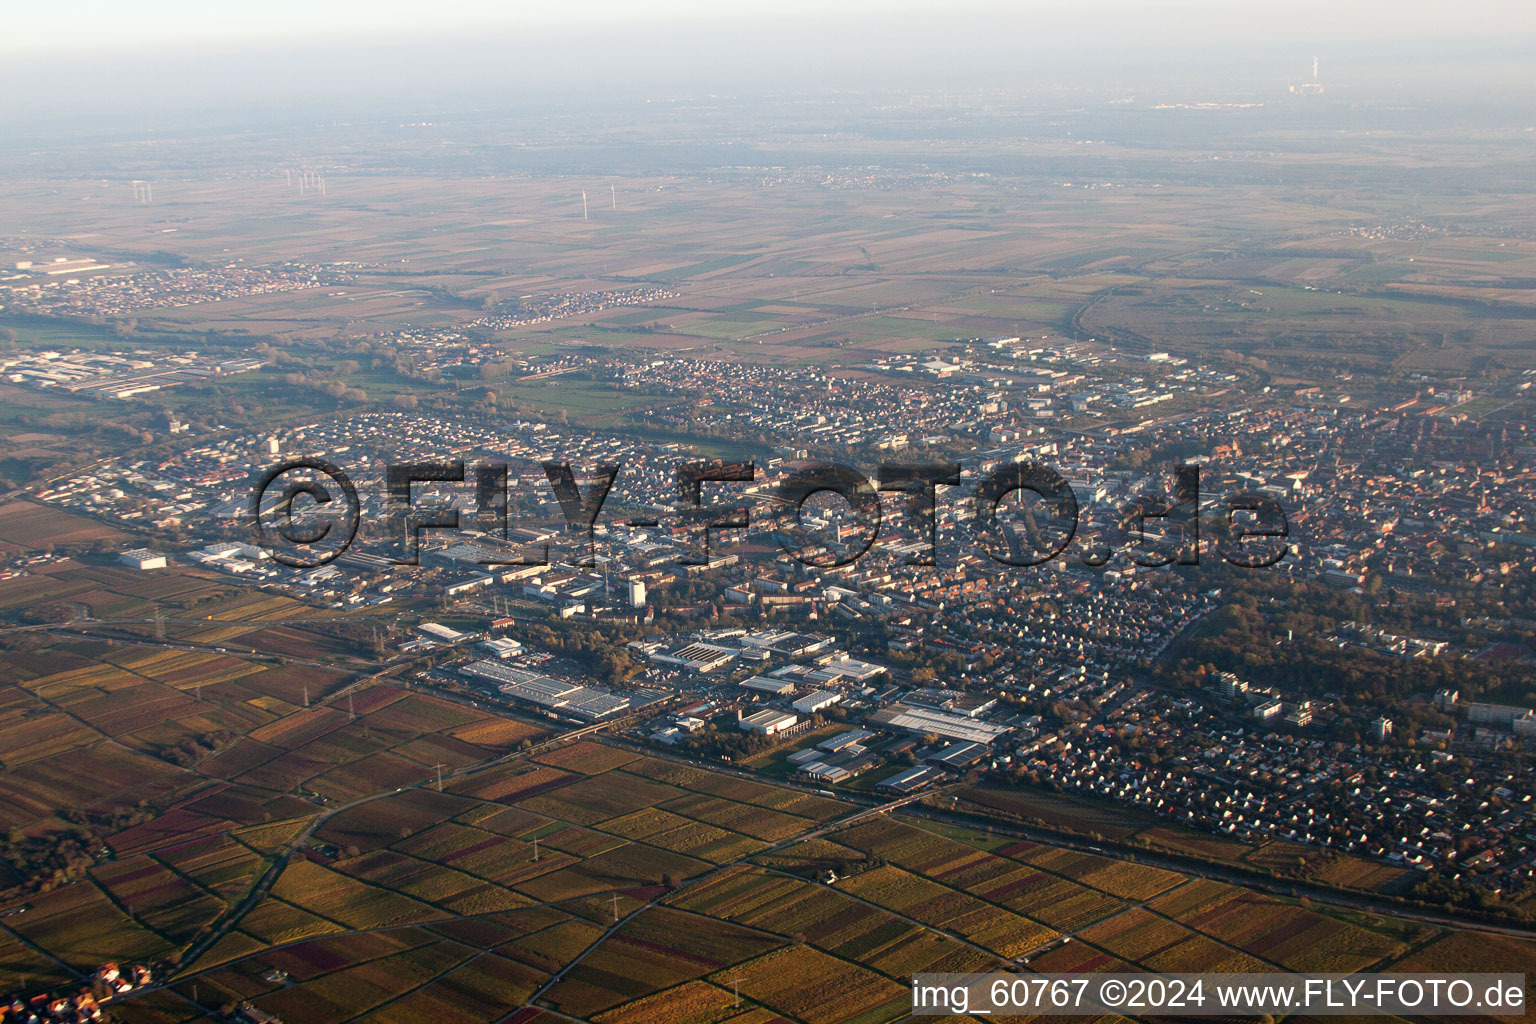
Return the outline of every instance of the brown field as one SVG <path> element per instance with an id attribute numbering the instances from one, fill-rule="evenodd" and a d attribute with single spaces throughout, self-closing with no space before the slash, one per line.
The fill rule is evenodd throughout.
<path id="1" fill-rule="evenodd" d="M 247 891 L 273 855 L 287 849 L 315 814 L 314 806 L 282 791 L 299 784 L 344 799 L 381 795 L 331 818 L 287 865 L 266 897 L 191 968 L 197 983 L 290 1015 L 350 1013 L 368 1021 L 409 1021 L 416 1012 L 464 1022 L 512 1013 L 573 959 L 581 963 L 539 996 L 540 1005 L 604 1024 L 637 1020 L 875 1024 L 898 1015 L 913 971 L 992 969 L 1006 958 L 1031 956 L 1031 969 L 1204 971 L 1405 969 L 1403 956 L 1451 963 L 1460 947 L 1435 928 L 1393 931 L 1145 865 L 901 817 L 874 817 L 764 856 L 764 845 L 811 832 L 850 805 L 587 741 L 451 780 L 440 794 L 430 782 L 432 758 L 472 764 L 506 751 L 483 741 L 527 738 L 530 732 L 421 693 L 376 686 L 354 695 L 355 720 L 339 709 L 271 704 L 243 727 L 248 737 L 191 773 L 165 765 L 166 778 L 197 779 L 198 787 L 157 816 L 111 837 L 115 859 L 43 899 L 16 921 L 18 933 L 74 963 L 169 952 Z M 234 658 L 79 647 L 72 662 L 16 661 L 25 680 L 11 690 L 14 703 L 89 709 L 96 696 L 157 686 L 177 695 L 203 672 L 217 678 L 183 720 L 220 721 L 222 702 L 272 672 Z M 122 737 L 152 750 L 163 724 L 125 730 Z M 97 757 L 108 748 L 86 731 L 71 757 Z M 0 967 L 17 976 L 37 961 L 20 947 Z M 125 1020 L 158 1020 L 163 1008 L 124 1006 Z M 33 758 L 14 769 L 41 778 L 50 758 Z M 722 997 L 737 976 L 745 1002 L 739 1011 Z M 261 980 L 271 967 L 289 972 L 286 986 Z M 123 750 L 119 775 L 147 756 Z M 1076 941 L 1038 954 L 1062 933 Z M 605 939 L 615 911 L 627 919 Z"/>
<path id="2" fill-rule="evenodd" d="M 561 746 L 537 755 L 534 759 L 541 763 L 594 776 L 603 774 L 611 769 L 621 767 L 639 759 L 639 755 L 585 740 Z"/>
<path id="3" fill-rule="evenodd" d="M 150 959 L 168 951 L 173 945 L 143 926 L 137 925 L 119 910 L 102 890 L 90 883 L 79 883 L 29 898 L 31 909 L 25 914 L 7 919 L 7 928 L 34 946 L 45 950 L 79 970 L 91 970 L 104 961 L 118 959 Z"/>
<path id="4" fill-rule="evenodd" d="M 868 1019 L 887 1019 L 903 1002 L 910 1006 L 910 995 L 904 987 L 871 972 L 807 947 L 796 947 L 773 953 L 735 968 L 729 974 L 740 977 L 739 986 L 742 992 L 768 1008 L 811 1024 L 831 1024 Z"/>
<path id="5" fill-rule="evenodd" d="M 9 551 L 36 550 L 50 544 L 57 546 L 89 544 L 102 540 L 117 540 L 125 536 L 120 532 L 88 518 L 71 515 L 61 515 L 58 511 L 40 503 L 19 500 L 0 503 L 0 546 Z"/>

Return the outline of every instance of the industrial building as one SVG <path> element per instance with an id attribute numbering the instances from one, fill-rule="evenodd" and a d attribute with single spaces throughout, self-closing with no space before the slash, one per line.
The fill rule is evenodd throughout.
<path id="1" fill-rule="evenodd" d="M 830 753 L 835 753 L 853 747 L 861 747 L 867 740 L 875 738 L 877 734 L 868 730 L 854 729 L 823 740 L 816 744 L 816 749 Z"/>
<path id="2" fill-rule="evenodd" d="M 603 720 L 660 699 L 665 695 L 654 691 L 641 691 L 632 695 L 622 695 L 602 687 L 572 683 L 541 674 L 504 665 L 499 662 L 483 660 L 470 663 L 461 670 L 463 675 L 494 683 L 502 696 L 510 700 L 531 704 L 544 711 L 588 722 Z"/>
<path id="3" fill-rule="evenodd" d="M 941 750 L 925 758 L 925 763 L 934 767 L 956 772 L 961 772 L 987 759 L 990 755 L 990 748 L 982 742 L 954 742 L 948 744 Z"/>
<path id="4" fill-rule="evenodd" d="M 908 769 L 881 781 L 875 786 L 877 790 L 900 795 L 906 795 L 931 785 L 943 778 L 945 773 L 936 768 L 924 765 Z"/>
<path id="5" fill-rule="evenodd" d="M 869 720 L 872 724 L 892 729 L 915 733 L 931 733 L 947 740 L 992 744 L 1009 732 L 1011 728 L 972 719 L 964 715 L 923 707 L 914 707 L 898 703 L 875 713 Z"/>
<path id="6" fill-rule="evenodd" d="M 504 637 L 490 639 L 482 642 L 480 646 L 497 658 L 509 658 L 523 651 L 523 643 L 511 638 Z"/>
<path id="7" fill-rule="evenodd" d="M 791 707 L 799 714 L 813 714 L 838 703 L 842 700 L 842 694 L 825 690 L 816 690 L 801 697 L 792 702 Z"/>
<path id="8" fill-rule="evenodd" d="M 164 568 L 167 564 L 167 559 L 165 555 L 143 548 L 126 550 L 119 555 L 118 561 L 125 566 L 141 570 Z"/>
<path id="9" fill-rule="evenodd" d="M 657 652 L 650 655 L 651 659 L 659 663 L 675 665 L 703 674 L 715 671 L 729 664 L 736 656 L 736 651 L 713 645 L 695 642 L 686 644 L 673 651 L 665 653 Z"/>
<path id="10" fill-rule="evenodd" d="M 466 638 L 466 634 L 440 623 L 424 622 L 417 627 L 417 631 L 437 642 L 450 644 L 458 642 Z"/>
<path id="11" fill-rule="evenodd" d="M 771 736 L 782 732 L 796 725 L 799 720 L 796 715 L 774 710 L 763 710 L 739 719 L 738 726 L 741 730 L 753 732 L 766 736 Z"/>
<path id="12" fill-rule="evenodd" d="M 745 680 L 739 684 L 742 688 L 777 696 L 785 696 L 794 692 L 796 686 L 792 681 L 758 675 Z"/>

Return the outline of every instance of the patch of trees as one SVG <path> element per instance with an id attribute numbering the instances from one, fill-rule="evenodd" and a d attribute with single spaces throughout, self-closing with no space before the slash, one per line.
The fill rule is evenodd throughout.
<path id="1" fill-rule="evenodd" d="M 105 836 L 151 819 L 157 812 L 146 803 L 136 807 L 120 808 L 110 812 L 90 812 L 72 809 L 60 814 L 69 827 L 30 834 L 19 828 L 11 828 L 0 842 L 0 861 L 12 871 L 14 881 L 31 890 L 44 892 L 81 878 L 106 850 Z"/>
<path id="2" fill-rule="evenodd" d="M 1448 608 L 1433 601 L 1386 594 L 1369 597 L 1316 585 L 1251 578 L 1228 590 L 1228 603 L 1207 618 L 1200 633 L 1181 644 L 1164 678 L 1175 685 L 1202 686 L 1201 669 L 1230 671 L 1259 685 L 1272 685 L 1290 693 L 1316 695 L 1330 692 L 1365 702 L 1384 704 L 1417 693 L 1428 695 L 1440 688 L 1460 689 L 1463 699 L 1521 703 L 1536 700 L 1536 669 L 1516 663 L 1490 664 L 1452 654 L 1412 659 L 1352 645 L 1341 647 L 1326 639 L 1347 623 L 1374 623 L 1392 634 L 1446 639 L 1464 651 L 1483 642 L 1477 633 L 1462 626 L 1463 617 L 1485 610 L 1464 602 Z"/>
<path id="3" fill-rule="evenodd" d="M 768 741 L 760 735 L 736 730 L 722 731 L 711 725 L 681 742 L 679 746 L 694 757 L 731 761 L 735 761 L 749 757 L 763 749 Z"/>
<path id="4" fill-rule="evenodd" d="M 367 401 L 367 394 L 360 389 L 349 387 L 341 380 L 320 378 L 298 373 L 288 373 L 283 376 L 283 383 L 296 391 L 307 391 L 328 397 L 339 403 L 363 403 Z"/>
<path id="5" fill-rule="evenodd" d="M 196 737 L 188 737 L 176 745 L 163 748 L 160 752 L 161 758 L 180 767 L 189 768 L 231 745 L 238 738 L 235 733 L 221 729 Z"/>
<path id="6" fill-rule="evenodd" d="M 1463 909 L 1475 911 L 1485 915 L 1528 924 L 1536 922 L 1536 906 L 1527 901 L 1523 904 L 1484 889 L 1462 884 L 1459 880 L 1437 873 L 1430 875 L 1413 888 L 1412 897 L 1422 903 L 1440 906 L 1447 910 Z"/>

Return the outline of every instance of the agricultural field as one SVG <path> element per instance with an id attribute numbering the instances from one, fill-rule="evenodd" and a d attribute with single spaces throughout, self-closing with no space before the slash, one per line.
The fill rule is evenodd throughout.
<path id="1" fill-rule="evenodd" d="M 546 747 L 495 768 L 446 777 L 442 791 L 420 771 L 396 792 L 373 760 L 358 776 L 375 784 L 363 798 L 335 785 L 332 767 L 303 781 L 359 802 L 316 820 L 317 807 L 289 797 L 296 814 L 250 822 L 262 789 L 250 773 L 297 752 L 317 763 L 360 761 L 436 738 L 434 751 L 498 732 L 463 708 L 417 694 L 377 687 L 357 693 L 354 722 L 332 708 L 293 711 L 248 736 L 266 760 L 208 783 L 206 793 L 111 838 L 119 855 L 0 924 L 0 966 L 10 976 L 59 977 L 53 955 L 80 968 L 106 957 L 158 959 L 208 935 L 168 989 L 124 1002 L 114 1011 L 126 1022 L 177 1020 L 191 1007 L 243 1001 L 294 1019 L 331 1019 L 343 1007 L 358 1020 L 406 1022 L 425 1012 L 467 1024 L 527 1008 L 605 1024 L 663 1020 L 724 1024 L 873 1024 L 902 1016 L 913 972 L 993 970 L 1023 958 L 1033 970 L 1350 971 L 1458 963 L 1472 954 L 1459 933 L 1317 909 L 1144 865 L 909 816 L 857 816 L 852 804 L 588 741 Z M 255 905 L 230 913 L 260 876 L 276 877 Z M 1530 957 L 1533 945 L 1504 939 L 1512 957 Z"/>
<path id="2" fill-rule="evenodd" d="M 442 765 L 449 770 L 499 757 L 544 734 L 540 728 L 388 684 L 355 685 L 355 674 L 246 653 L 26 630 L 0 646 L 0 706 L 7 711 L 0 733 L 0 765 L 7 794 L 0 815 L 11 848 L 0 869 L 0 910 L 11 909 L 0 932 L 0 986 L 56 978 L 114 959 L 150 961 L 173 957 L 206 934 L 298 842 L 324 803 L 375 793 L 384 782 L 414 788 Z M 274 889 L 273 898 L 241 919 L 248 932 L 230 931 L 209 950 L 210 963 L 316 935 L 424 918 L 507 909 L 529 902 L 473 881 L 450 892 L 377 886 L 299 857 Z M 292 618 L 305 605 L 259 594 L 241 595 L 194 573 L 142 573 L 56 560 L 48 574 L 22 578 L 52 582 L 87 614 L 148 618 L 160 610 L 168 632 L 220 619 L 248 630 Z M 297 890 L 303 907 L 282 901 Z"/>
<path id="3" fill-rule="evenodd" d="M 215 802 L 225 805 L 217 814 L 243 824 L 302 812 L 298 791 L 340 800 L 373 791 L 383 782 L 418 783 L 438 764 L 457 768 L 509 750 L 538 735 L 540 729 L 386 685 L 354 692 L 341 708 L 318 705 L 353 680 L 348 673 L 218 653 L 52 638 L 43 646 L 0 649 L 0 704 L 9 712 L 0 733 L 0 766 L 6 771 L 9 799 L 0 810 L 0 827 L 46 827 L 64 809 L 104 814 L 148 800 L 174 802 L 179 791 L 200 788 L 199 799 L 181 805 L 205 814 Z"/>
<path id="4" fill-rule="evenodd" d="M 26 551 L 33 552 L 53 547 L 121 541 L 125 536 L 121 532 L 84 517 L 62 516 L 45 505 L 28 501 L 17 500 L 0 503 L 0 551 L 11 553 Z M 8 584 L 6 590 L 18 589 L 13 581 L 2 581 Z"/>
<path id="5" fill-rule="evenodd" d="M 1103 837 L 1136 846 L 1277 874 L 1306 877 L 1333 887 L 1383 893 L 1398 893 L 1415 879 L 1413 871 L 1331 850 L 1327 851 L 1285 842 L 1270 842 L 1257 846 L 1195 830 L 1168 824 L 1166 820 L 1131 808 L 1111 808 L 1106 804 L 1070 796 L 984 785 L 966 791 L 961 798 L 985 814 L 999 814 L 1004 820 L 1037 822 L 1051 828 L 1088 837 Z M 1139 874 L 1150 883 L 1155 874 L 1143 867 L 1131 872 L 1127 864 L 1117 870 Z"/>
<path id="6" fill-rule="evenodd" d="M 453 176 L 334 175 L 337 203 L 305 206 L 303 231 L 295 234 L 293 198 L 282 182 L 180 181 L 176 190 L 177 250 L 190 260 L 216 260 L 234 246 L 251 263 L 344 261 L 357 268 L 348 284 L 144 310 L 141 330 L 322 338 L 367 323 L 399 329 L 451 326 L 508 297 L 622 288 L 639 280 L 679 293 L 644 305 L 602 308 L 496 331 L 503 351 L 533 353 L 597 344 L 663 352 L 702 351 L 767 363 L 806 364 L 933 348 L 960 338 L 1081 329 L 1101 337 L 1192 352 L 1231 349 L 1314 375 L 1340 355 L 1365 368 L 1465 367 L 1490 351 L 1507 360 L 1527 359 L 1522 326 L 1534 258 L 1528 243 L 1473 235 L 1418 242 L 1339 237 L 1339 211 L 1249 186 L 1223 191 L 1137 186 L 1118 194 L 1028 188 L 1016 191 L 962 178 L 945 183 L 942 209 L 915 204 L 904 190 L 827 191 L 813 186 L 744 187 L 741 181 L 659 175 L 594 178 L 588 188 L 614 188 L 614 208 L 602 202 L 586 219 L 572 182 L 511 177 L 493 183 Z M 106 213 L 100 203 L 82 209 L 59 198 L 101 184 L 81 181 L 46 189 L 22 187 L 2 198 L 17 229 L 56 237 L 87 233 L 125 251 L 162 244 L 153 217 L 130 206 Z M 595 423 L 655 398 L 567 381 L 554 390 L 510 383 L 502 393 L 507 403 L 566 408 Z M 387 375 L 363 369 L 351 383 L 388 399 L 399 387 Z M 1036 139 L 1030 160 L 1068 158 L 1073 150 Z M 35 344 L 60 344 L 47 327 L 28 323 L 15 328 Z M 31 430 L 21 451 L 50 452 L 50 435 Z M 510 242 L 529 255 L 512 266 L 501 256 Z M 1331 340 L 1352 335 L 1362 340 L 1347 353 Z M 1490 203 L 1484 216 L 1524 217 Z M 1368 338 L 1355 328 L 1363 317 L 1378 327 Z M 1288 225 L 1285 237 L 1269 243 L 1277 223 Z M 411 272 L 390 272 L 405 259 Z"/>
<path id="7" fill-rule="evenodd" d="M 740 990 L 764 1007 L 808 1024 L 823 1024 L 886 1021 L 903 1014 L 911 1005 L 908 989 L 873 972 L 810 947 L 796 946 L 759 957 L 735 969 Z"/>
<path id="8" fill-rule="evenodd" d="M 291 956 L 297 942 L 307 951 L 351 934 L 399 933 L 422 927 L 451 928 L 457 942 L 476 935 L 485 955 L 503 959 L 539 982 L 598 943 L 598 948 L 549 989 L 547 1004 L 597 1013 L 785 946 L 783 935 L 662 906 L 669 884 L 709 875 L 717 866 L 682 850 L 756 852 L 764 843 L 685 815 L 691 800 L 706 800 L 712 814 L 733 807 L 744 821 L 770 812 L 764 807 L 670 785 L 625 768 L 650 759 L 583 742 L 549 750 L 530 763 L 457 779 L 441 793 L 430 787 L 413 787 L 338 813 L 313 838 L 337 856 L 311 855 L 289 862 L 270 892 L 229 935 Z M 281 960 L 250 953 L 228 957 L 216 946 L 198 982 L 273 1006 L 322 1006 L 334 987 L 355 983 L 332 975 L 303 984 L 305 994 L 255 991 L 249 984 L 254 961 L 273 966 Z M 720 786 L 711 774 L 703 783 L 747 797 L 794 806 L 823 817 L 783 817 L 807 831 L 844 805 L 825 800 L 807 801 L 752 784 Z M 413 1005 L 446 998 L 473 976 L 459 967 L 449 977 L 407 994 Z M 654 801 L 667 805 L 643 823 L 632 809 Z M 524 937 L 508 942 L 507 920 L 525 921 Z M 619 915 L 623 926 L 605 938 L 604 927 Z"/>
<path id="9" fill-rule="evenodd" d="M 186 571 L 151 574 L 63 559 L 32 578 L 62 615 L 112 619 L 113 636 L 27 633 L 0 649 L 0 762 L 11 798 L 0 810 L 0 824 L 22 835 L 50 835 L 83 819 L 98 832 L 107 856 L 9 904 L 26 910 L 0 920 L 0 985 L 59 984 L 107 959 L 172 964 L 194 949 L 170 987 L 121 1004 L 115 1012 L 128 1023 L 201 1019 L 199 1009 L 245 999 L 282 1017 L 407 1023 L 423 1014 L 466 1023 L 540 1008 L 601 1024 L 677 1019 L 712 1024 L 872 1024 L 899 1016 L 913 972 L 987 970 L 1024 958 L 1037 970 L 1363 970 L 1467 955 L 1456 933 L 1312 909 L 1138 863 L 897 814 L 839 824 L 857 805 L 758 777 L 711 770 L 593 740 L 543 746 L 504 762 L 504 756 L 548 737 L 543 728 L 338 668 L 344 647 L 306 622 L 307 606 Z M 1164 824 L 1013 791 L 972 790 L 975 807 L 1169 848 L 1185 838 Z M 1389 888 L 1402 873 L 1345 858 L 1319 858 L 1280 844 L 1257 849 L 1210 838 L 1206 856 L 1260 868 L 1305 858 L 1309 872 L 1363 888 Z M 25 541 L 26 514 L 0 508 L 0 526 Z M 170 645 L 154 642 L 156 611 Z"/>
<path id="10" fill-rule="evenodd" d="M 112 619 L 113 635 L 24 633 L 0 649 L 0 762 L 11 798 L 0 809 L 0 826 L 44 837 L 86 820 L 108 854 L 5 905 L 26 908 L 0 920 L 0 985 L 59 984 L 107 959 L 171 964 L 195 948 L 170 987 L 120 1005 L 125 1022 L 199 1020 L 198 1008 L 245 1000 L 288 1018 L 410 1022 L 420 1014 L 467 1022 L 539 1007 L 602 1024 L 671 1019 L 735 1024 L 876 1022 L 898 1017 L 913 972 L 992 969 L 1024 957 L 1039 970 L 1359 970 L 1389 967 L 1404 957 L 1450 961 L 1465 954 L 1456 935 L 1424 926 L 1390 927 L 1188 878 L 1164 869 L 896 814 L 837 824 L 858 807 L 836 798 L 583 739 L 498 760 L 548 736 L 543 728 L 339 668 L 345 648 L 306 623 L 307 606 L 190 572 L 143 573 L 63 559 L 30 578 L 60 615 Z M 1170 847 L 1183 839 L 1165 826 L 1062 800 L 1048 806 L 1025 793 L 973 790 L 974 804 L 1021 817 L 1055 815 L 1052 824 Z M 1308 870 L 1362 888 L 1388 888 L 1400 873 L 1344 858 L 1308 858 Z M 1258 867 L 1287 864 L 1306 854 L 1279 844 L 1257 849 L 1211 839 L 1208 856 Z M 4 507 L 0 525 L 26 544 L 27 510 Z M 154 642 L 156 612 L 170 644 Z M 0 584 L 0 603 L 22 598 Z"/>

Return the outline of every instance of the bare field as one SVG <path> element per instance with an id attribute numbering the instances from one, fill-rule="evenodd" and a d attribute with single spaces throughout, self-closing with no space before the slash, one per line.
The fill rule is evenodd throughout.
<path id="1" fill-rule="evenodd" d="M 642 349 L 723 351 L 765 363 L 824 360 L 830 348 L 875 353 L 923 349 L 960 337 L 1074 330 L 1190 352 L 1231 348 L 1312 373 L 1308 357 L 1342 333 L 1361 335 L 1347 350 L 1360 366 L 1418 365 L 1419 352 L 1450 344 L 1450 358 L 1474 361 L 1487 353 L 1527 366 L 1526 325 L 1536 251 L 1520 239 L 1453 237 L 1418 243 L 1351 236 L 1345 229 L 1369 213 L 1249 187 L 1214 191 L 1180 187 L 1024 195 L 981 182 L 956 181 L 923 200 L 900 190 L 840 190 L 668 177 L 626 179 L 442 178 L 336 174 L 327 176 L 328 196 L 300 196 L 282 180 L 164 182 L 153 206 L 134 206 L 117 183 L 93 181 L 46 189 L 21 181 L 0 195 L 0 212 L 16 223 L 71 227 L 74 246 L 133 251 L 171 245 L 191 259 L 223 260 L 233 251 L 252 264 L 303 263 L 340 267 L 353 282 L 144 312 L 164 327 L 315 337 L 352 330 L 351 325 L 446 326 L 476 317 L 485 301 L 651 285 L 677 290 L 681 297 L 633 308 L 597 310 L 499 333 L 508 352 L 578 337 Z M 1479 212 L 1487 216 L 1512 200 L 1492 195 Z M 602 200 L 609 185 L 617 192 L 617 210 Z M 581 217 L 581 191 L 591 198 L 589 217 Z"/>

